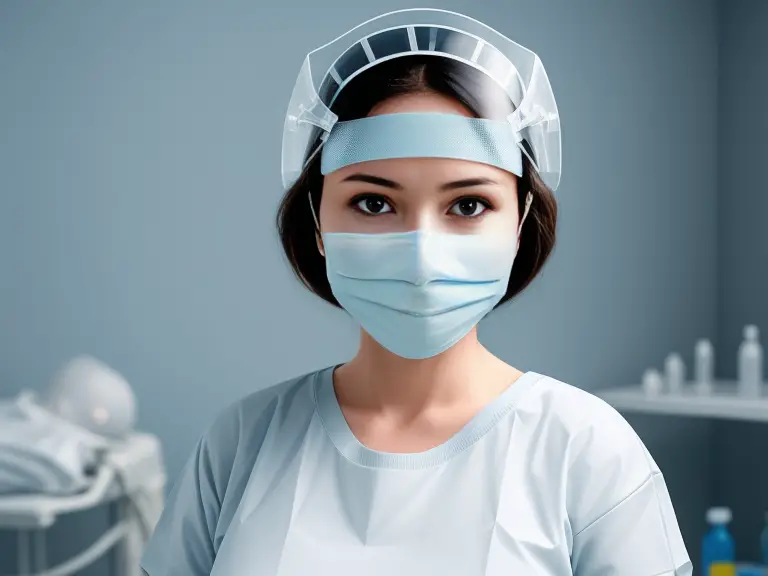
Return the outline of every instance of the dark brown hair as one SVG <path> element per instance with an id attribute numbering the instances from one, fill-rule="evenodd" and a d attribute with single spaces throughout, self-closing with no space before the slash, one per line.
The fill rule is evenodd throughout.
<path id="1" fill-rule="evenodd" d="M 457 100 L 478 118 L 503 119 L 515 109 L 506 92 L 484 73 L 459 61 L 432 56 L 403 56 L 380 64 L 360 74 L 343 89 L 332 106 L 332 111 L 343 121 L 366 117 L 377 104 L 395 96 L 423 92 L 439 93 Z M 319 213 L 324 178 L 320 171 L 320 153 L 316 155 L 283 198 L 277 214 L 277 226 L 284 252 L 296 276 L 313 292 L 331 304 L 341 307 L 332 293 L 326 274 L 325 260 L 318 250 L 315 225 L 310 208 L 308 195 L 311 190 L 314 212 Z M 544 183 L 527 158 L 523 155 L 523 175 L 518 180 L 518 212 L 522 216 L 527 190 L 533 193 L 533 201 L 521 230 L 520 245 L 510 277 L 506 293 L 497 306 L 519 294 L 537 276 L 554 248 L 556 235 L 557 205 L 552 192 Z"/>

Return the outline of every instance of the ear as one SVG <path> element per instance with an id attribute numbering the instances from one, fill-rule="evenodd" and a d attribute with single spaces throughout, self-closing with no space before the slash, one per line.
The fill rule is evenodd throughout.
<path id="1" fill-rule="evenodd" d="M 320 254 L 324 257 L 325 257 L 325 253 L 322 239 L 321 235 L 317 232 L 315 232 L 315 235 L 317 247 Z"/>

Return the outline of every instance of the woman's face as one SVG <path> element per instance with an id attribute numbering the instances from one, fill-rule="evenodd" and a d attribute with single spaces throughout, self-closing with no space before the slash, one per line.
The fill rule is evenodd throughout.
<path id="1" fill-rule="evenodd" d="M 516 235 L 518 223 L 517 176 L 498 168 L 471 161 L 436 158 L 408 158 L 369 161 L 348 166 L 325 176 L 319 217 L 321 232 L 382 233 L 427 230 L 460 234 L 490 234 L 508 238 Z M 395 97 L 377 105 L 369 115 L 416 112 L 439 112 L 473 116 L 459 102 L 438 94 L 426 93 Z"/>

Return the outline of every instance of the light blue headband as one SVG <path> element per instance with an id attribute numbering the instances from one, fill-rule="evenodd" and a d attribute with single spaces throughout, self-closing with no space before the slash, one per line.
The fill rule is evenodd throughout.
<path id="1" fill-rule="evenodd" d="M 466 117 L 458 114 L 434 113 L 394 113 L 335 123 L 321 151 L 321 173 L 325 175 L 349 165 L 372 160 L 425 157 L 458 159 L 479 162 L 500 168 L 519 176 L 523 174 L 522 153 L 518 143 L 519 139 L 509 122 Z"/>

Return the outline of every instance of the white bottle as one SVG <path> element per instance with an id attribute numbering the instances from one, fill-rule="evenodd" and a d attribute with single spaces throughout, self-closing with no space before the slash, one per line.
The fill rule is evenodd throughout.
<path id="1" fill-rule="evenodd" d="M 707 523 L 712 525 L 717 524 L 729 524 L 732 519 L 732 512 L 730 508 L 726 507 L 718 507 L 709 508 L 706 513 L 706 517 Z"/>
<path id="2" fill-rule="evenodd" d="M 744 327 L 743 333 L 744 339 L 739 348 L 738 355 L 738 380 L 739 394 L 752 397 L 760 395 L 762 387 L 762 376 L 763 352 L 762 347 L 759 341 L 759 331 L 757 326 L 753 325 L 748 325 Z"/>
<path id="3" fill-rule="evenodd" d="M 650 368 L 646 370 L 643 375 L 642 383 L 642 387 L 645 393 L 650 396 L 655 396 L 661 393 L 663 389 L 663 379 L 661 374 L 658 370 Z"/>
<path id="4" fill-rule="evenodd" d="M 714 352 L 713 347 L 710 341 L 706 339 L 700 339 L 695 346 L 695 373 L 696 391 L 703 394 L 707 394 L 712 392 L 714 381 Z"/>
<path id="5" fill-rule="evenodd" d="M 685 366 L 680 355 L 676 353 L 672 353 L 665 359 L 665 377 L 668 391 L 673 394 L 681 392 L 685 381 Z"/>

